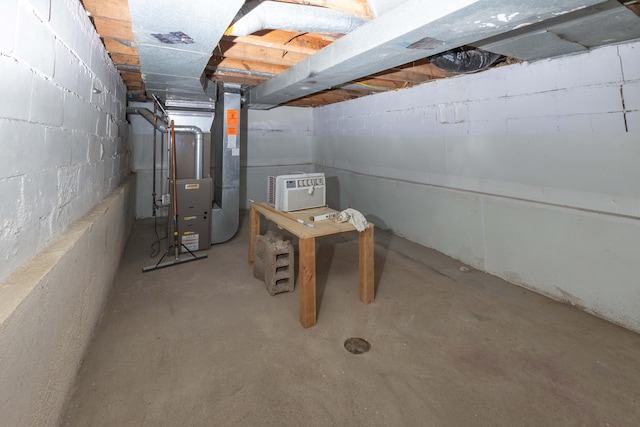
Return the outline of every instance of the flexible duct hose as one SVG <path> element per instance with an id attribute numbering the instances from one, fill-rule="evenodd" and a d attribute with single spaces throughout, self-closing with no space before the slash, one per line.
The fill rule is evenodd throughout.
<path id="1" fill-rule="evenodd" d="M 445 71 L 453 73 L 473 73 L 488 68 L 504 56 L 489 52 L 481 49 L 460 47 L 452 50 L 447 51 L 431 57 L 427 59 L 437 67 Z"/>
<path id="2" fill-rule="evenodd" d="M 245 36 L 264 29 L 277 29 L 295 31 L 346 34 L 368 21 L 364 18 L 347 13 L 322 7 L 267 1 L 254 0 L 248 2 L 243 6 L 231 26 L 226 30 L 225 35 L 240 36 Z"/>

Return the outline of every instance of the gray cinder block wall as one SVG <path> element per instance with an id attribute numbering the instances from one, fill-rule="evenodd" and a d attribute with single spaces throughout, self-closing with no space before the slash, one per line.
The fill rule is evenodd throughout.
<path id="1" fill-rule="evenodd" d="M 366 97 L 313 110 L 313 162 L 335 185 L 328 199 L 334 206 L 356 208 L 369 217 L 373 222 L 411 240 L 444 253 L 474 267 L 585 310 L 640 333 L 640 191 L 640 42 L 600 48 L 586 54 L 495 68 L 483 72 L 428 83 L 413 88 Z"/>
<path id="2" fill-rule="evenodd" d="M 125 122 L 126 89 L 79 1 L 75 0 L 3 0 L 0 19 L 0 133 L 2 140 L 0 169 L 0 425 L 55 425 L 105 300 L 133 221 L 134 188 L 131 184 Z"/>

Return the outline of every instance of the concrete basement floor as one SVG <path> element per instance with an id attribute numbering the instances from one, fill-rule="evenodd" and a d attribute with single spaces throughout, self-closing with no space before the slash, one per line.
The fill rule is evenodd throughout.
<path id="1" fill-rule="evenodd" d="M 297 284 L 294 292 L 270 296 L 247 262 L 248 216 L 242 215 L 240 232 L 229 242 L 211 247 L 205 259 L 142 274 L 141 268 L 157 262 L 149 257 L 151 243 L 155 240 L 152 221 L 140 221 L 135 226 L 105 310 L 79 372 L 62 426 L 545 426 L 640 426 L 640 335 L 474 269 L 465 269 L 460 262 L 377 229 L 375 250 L 376 302 L 366 306 L 358 300 L 358 233 L 318 239 L 317 264 L 318 324 L 306 330 L 299 323 L 299 298 Z M 363 337 L 373 346 L 368 353 L 356 355 L 347 352 L 342 344 L 348 337 Z"/>

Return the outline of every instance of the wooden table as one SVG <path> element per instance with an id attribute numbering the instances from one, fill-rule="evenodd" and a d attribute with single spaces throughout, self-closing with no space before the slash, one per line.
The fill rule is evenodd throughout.
<path id="1" fill-rule="evenodd" d="M 310 209 L 292 212 L 283 212 L 276 210 L 266 203 L 252 202 L 250 209 L 249 264 L 254 264 L 254 248 L 255 236 L 260 233 L 260 215 L 299 238 L 300 311 L 300 321 L 303 327 L 307 328 L 316 325 L 316 269 L 315 238 L 346 232 L 356 231 L 353 225 L 348 222 L 344 223 L 336 223 L 331 220 L 312 222 L 310 217 L 316 214 L 336 211 L 326 207 Z M 365 305 L 374 301 L 374 225 L 369 222 L 369 228 L 359 233 L 359 298 Z M 300 223 L 292 218 L 298 218 L 304 221 L 314 224 L 314 228 Z"/>

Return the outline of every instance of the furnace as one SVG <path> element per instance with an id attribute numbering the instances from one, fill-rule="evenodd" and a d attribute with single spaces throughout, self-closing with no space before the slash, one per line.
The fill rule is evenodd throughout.
<path id="1" fill-rule="evenodd" d="M 156 167 L 155 159 L 153 173 L 154 189 L 151 195 L 154 217 L 158 214 L 158 209 L 169 208 L 168 235 L 170 244 L 167 253 L 174 249 L 176 261 L 145 268 L 146 271 L 175 263 L 199 258 L 193 252 L 207 250 L 211 244 L 226 242 L 237 232 L 239 220 L 239 195 L 240 119 L 240 87 L 232 85 L 220 85 L 217 90 L 207 92 L 215 96 L 215 100 L 205 101 L 160 100 L 154 96 L 155 105 L 154 112 L 143 108 L 131 108 L 127 110 L 129 114 L 138 113 L 148 120 L 161 135 L 160 142 L 160 153 L 167 153 L 167 164 Z M 192 256 L 183 260 L 178 257 L 182 253 L 188 253 Z M 159 177 L 160 182 L 158 195 L 155 184 Z M 154 153 L 156 153 L 156 137 L 154 133 Z"/>

